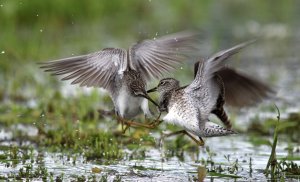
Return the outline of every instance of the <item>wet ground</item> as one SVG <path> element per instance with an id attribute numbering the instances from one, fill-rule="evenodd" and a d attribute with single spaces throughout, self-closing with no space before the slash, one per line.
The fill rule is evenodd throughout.
<path id="1" fill-rule="evenodd" d="M 38 36 L 34 39 L 32 44 L 25 44 L 28 32 L 32 29 L 31 24 L 27 22 L 28 29 L 19 32 L 20 36 L 11 35 L 12 45 L 1 47 L 1 55 L 6 64 L 1 64 L 0 83 L 0 96 L 1 100 L 0 111 L 0 180 L 66 181 L 196 181 L 202 178 L 206 181 L 265 181 L 272 178 L 264 173 L 271 151 L 271 146 L 278 115 L 274 103 L 280 110 L 281 122 L 276 155 L 281 167 L 275 179 L 290 181 L 300 181 L 300 142 L 299 138 L 300 114 L 300 31 L 298 18 L 294 15 L 294 22 L 282 22 L 267 22 L 250 19 L 246 12 L 240 12 L 244 17 L 243 21 L 227 24 L 238 15 L 229 13 L 220 24 L 213 22 L 227 12 L 232 12 L 230 4 L 217 2 L 213 4 L 211 18 L 203 25 L 209 32 L 203 40 L 204 57 L 210 56 L 213 51 L 227 48 L 246 40 L 258 37 L 258 41 L 244 50 L 230 61 L 230 65 L 243 71 L 272 85 L 277 92 L 276 97 L 255 107 L 238 109 L 226 108 L 233 123 L 233 127 L 240 133 L 233 136 L 210 138 L 205 139 L 206 146 L 198 147 L 186 137 L 173 137 L 160 141 L 161 134 L 165 129 L 169 133 L 177 128 L 163 124 L 156 130 L 130 130 L 125 136 L 117 133 L 121 128 L 115 124 L 115 119 L 110 117 L 102 118 L 98 116 L 97 109 L 112 109 L 112 104 L 109 98 L 98 90 L 81 88 L 64 83 L 58 84 L 57 80 L 41 71 L 33 60 L 45 60 L 94 51 L 108 46 L 121 46 L 138 37 L 132 34 L 140 31 L 140 37 L 150 34 L 143 25 L 136 25 L 137 20 L 133 20 L 126 32 L 115 37 L 103 27 L 114 21 L 108 17 L 106 24 L 101 22 L 86 24 L 72 21 L 67 27 L 59 26 L 60 16 L 48 30 L 44 18 L 35 28 Z M 192 79 L 191 64 L 171 76 L 178 78 L 186 85 Z M 290 11 L 287 7 L 286 11 L 271 12 L 280 17 Z M 162 6 L 157 0 L 156 8 L 164 8 L 170 5 Z M 34 8 L 34 18 L 43 16 L 42 11 L 37 15 Z M 131 27 L 142 26 L 133 32 Z M 128 21 L 117 21 L 117 27 L 124 26 L 118 22 Z M 173 22 L 162 20 L 161 24 Z M 56 43 L 49 44 L 52 37 Z M 13 31 L 6 29 L 8 36 Z M 18 49 L 14 50 L 15 45 L 21 45 Z M 85 37 L 88 31 L 92 35 Z M 290 161 L 297 164 L 292 167 Z M 222 13 L 215 16 L 213 12 Z M 269 12 L 264 9 L 259 9 L 263 12 Z M 272 14 L 266 17 L 277 17 Z M 156 24 L 157 18 L 151 21 Z M 149 24 L 148 19 L 143 24 Z M 196 15 L 195 22 L 199 21 Z M 24 41 L 19 43 L 18 38 Z M 174 20 L 180 19 L 173 16 Z M 7 22 L 12 22 L 9 17 Z M 159 23 L 156 28 L 161 28 Z M 116 29 L 114 25 L 110 29 Z M 27 62 L 21 62 L 24 58 Z"/>
<path id="2" fill-rule="evenodd" d="M 284 64 L 273 65 L 270 61 L 260 62 L 260 57 L 256 56 L 251 64 L 247 63 L 238 63 L 236 67 L 244 67 L 244 71 L 260 75 L 264 80 L 271 80 L 278 92 L 277 98 L 253 108 L 246 108 L 239 111 L 233 109 L 230 116 L 234 118 L 234 125 L 242 132 L 237 135 L 225 137 L 207 138 L 205 147 L 198 147 L 194 145 L 186 149 L 175 149 L 170 146 L 175 137 L 160 142 L 160 132 L 153 131 L 154 135 L 150 133 L 150 137 L 155 142 L 151 145 L 144 145 L 142 139 L 134 150 L 128 149 L 126 145 L 119 145 L 123 152 L 123 158 L 104 162 L 98 159 L 88 160 L 80 153 L 71 154 L 58 152 L 52 152 L 44 148 L 40 148 L 35 144 L 29 141 L 15 140 L 13 136 L 16 130 L 27 136 L 38 136 L 38 129 L 35 122 L 29 125 L 17 124 L 6 127 L 1 127 L 0 132 L 0 142 L 2 148 L 10 148 L 0 150 L 0 156 L 13 153 L 12 146 L 18 146 L 16 157 L 13 161 L 12 157 L 6 158 L 0 162 L 0 176 L 4 179 L 27 179 L 25 170 L 28 170 L 29 179 L 36 180 L 73 180 L 82 181 L 87 180 L 118 181 L 196 181 L 199 177 L 199 168 L 204 165 L 206 169 L 206 176 L 204 181 L 265 181 L 270 178 L 265 176 L 264 171 L 270 155 L 271 147 L 269 143 L 273 141 L 272 135 L 266 136 L 261 136 L 247 133 L 247 130 L 255 118 L 261 121 L 271 118 L 276 119 L 277 113 L 275 109 L 274 104 L 278 105 L 281 110 L 281 118 L 288 118 L 290 113 L 299 113 L 299 102 L 294 101 L 300 101 L 299 95 L 295 90 L 299 89 L 299 69 L 294 69 L 293 64 L 298 64 L 296 58 L 286 58 L 291 61 L 288 65 Z M 292 154 L 292 161 L 300 164 L 300 147 L 299 142 L 289 140 L 283 135 L 279 140 L 276 152 L 278 159 L 283 159 Z M 294 176 L 294 178 L 285 178 L 291 181 L 295 181 L 299 180 L 299 176 Z M 68 96 L 70 87 L 68 86 L 62 89 Z M 270 134 L 275 129 L 270 125 Z M 251 56 L 251 53 L 247 53 L 246 57 Z M 188 140 L 179 140 L 179 142 L 185 142 Z M 23 153 L 29 153 L 26 158 Z M 262 66 L 260 67 L 255 66 L 256 63 Z M 106 127 L 102 122 L 101 127 Z M 277 75 L 280 68 L 280 76 Z M 165 124 L 161 128 L 166 128 Z M 76 95 L 75 92 L 70 95 Z"/>
<path id="3" fill-rule="evenodd" d="M 193 181 L 198 178 L 198 167 L 206 165 L 211 172 L 207 174 L 205 181 L 230 181 L 234 180 L 239 181 L 266 181 L 267 179 L 263 172 L 266 166 L 270 153 L 270 146 L 262 145 L 257 147 L 251 143 L 248 135 L 237 135 L 236 136 L 211 138 L 206 140 L 207 146 L 193 151 L 170 151 L 164 144 L 169 142 L 167 140 L 161 143 L 157 141 L 157 147 L 141 147 L 140 154 L 142 159 L 133 159 L 139 155 L 135 155 L 131 160 L 128 156 L 132 155 L 133 151 L 125 150 L 126 156 L 121 160 L 112 162 L 112 164 L 99 164 L 95 161 L 87 161 L 80 155 L 70 158 L 67 154 L 46 152 L 33 149 L 31 158 L 23 161 L 8 165 L 11 161 L 2 162 L 0 165 L 1 176 L 10 176 L 10 179 L 14 179 L 15 175 L 19 174 L 20 169 L 31 164 L 33 172 L 40 167 L 46 168 L 49 176 L 51 175 L 53 179 L 74 180 L 82 179 L 89 180 L 95 179 L 100 180 L 106 179 L 109 181 L 120 179 L 124 181 Z M 277 158 L 285 158 L 288 154 L 288 145 L 284 142 L 279 142 L 277 149 Z M 10 134 L 1 130 L 1 140 L 5 137 L 9 138 Z M 10 145 L 14 142 L 5 142 L 1 145 Z M 42 180 L 41 176 L 40 178 L 33 178 L 33 180 Z M 216 171 L 216 176 L 212 171 Z M 221 172 L 224 176 L 219 176 Z M 299 149 L 299 145 L 295 144 Z M 297 151 L 297 148 L 292 149 Z"/>

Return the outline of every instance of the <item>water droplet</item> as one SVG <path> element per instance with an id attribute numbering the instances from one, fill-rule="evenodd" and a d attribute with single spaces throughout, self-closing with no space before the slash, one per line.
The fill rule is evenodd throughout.
<path id="1" fill-rule="evenodd" d="M 40 32 L 43 32 L 43 29 L 40 29 Z"/>
<path id="2" fill-rule="evenodd" d="M 4 49 L 1 53 L 1 54 L 5 54 L 5 53 Z"/>
<path id="3" fill-rule="evenodd" d="M 36 14 L 37 18 L 39 15 L 40 14 Z"/>

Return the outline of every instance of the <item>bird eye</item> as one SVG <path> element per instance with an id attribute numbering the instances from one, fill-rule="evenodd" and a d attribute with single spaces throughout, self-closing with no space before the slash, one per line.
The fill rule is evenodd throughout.
<path id="1" fill-rule="evenodd" d="M 165 83 L 166 82 L 162 81 L 161 80 L 160 85 L 164 85 Z"/>

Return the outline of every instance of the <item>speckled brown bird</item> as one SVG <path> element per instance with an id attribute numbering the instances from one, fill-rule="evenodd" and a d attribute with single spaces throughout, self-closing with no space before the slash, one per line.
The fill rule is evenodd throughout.
<path id="1" fill-rule="evenodd" d="M 102 87 L 108 91 L 114 104 L 116 114 L 123 122 L 123 119 L 130 119 L 142 112 L 149 117 L 151 113 L 148 106 L 148 100 L 156 104 L 148 95 L 146 91 L 146 84 L 150 79 L 157 78 L 161 78 L 166 73 L 173 71 L 181 63 L 189 59 L 200 50 L 198 48 L 200 37 L 198 33 L 186 31 L 165 36 L 151 40 L 145 40 L 132 46 L 128 49 L 112 48 L 106 48 L 94 53 L 41 63 L 41 68 L 48 72 L 52 72 L 52 75 L 65 75 L 61 80 L 73 80 L 72 84 L 79 84 L 80 86 L 95 87 Z"/>
<path id="2" fill-rule="evenodd" d="M 182 133 L 186 134 L 200 145 L 204 144 L 201 137 L 223 136 L 236 133 L 231 128 L 231 124 L 224 110 L 223 106 L 226 101 L 236 106 L 241 106 L 253 104 L 260 101 L 274 91 L 267 85 L 259 81 L 241 74 L 230 68 L 225 67 L 226 60 L 231 56 L 235 54 L 240 50 L 253 42 L 252 40 L 238 45 L 226 50 L 221 51 L 206 60 L 201 60 L 195 64 L 195 79 L 189 86 L 180 87 L 179 81 L 173 78 L 166 78 L 161 80 L 157 87 L 149 90 L 148 92 L 157 91 L 159 92 L 159 107 L 161 111 L 166 111 L 167 115 L 162 119 L 165 121 L 180 126 L 183 130 L 170 134 L 170 135 Z M 208 118 L 211 113 L 217 115 L 226 126 L 227 128 L 222 127 L 214 123 L 210 122 Z M 199 136 L 200 141 L 195 139 L 193 135 Z M 228 90 L 230 93 L 226 94 Z"/>

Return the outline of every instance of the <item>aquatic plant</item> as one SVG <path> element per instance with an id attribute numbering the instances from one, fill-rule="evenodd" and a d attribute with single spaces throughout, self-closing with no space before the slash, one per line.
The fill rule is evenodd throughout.
<path id="1" fill-rule="evenodd" d="M 280 112 L 279 108 L 275 105 L 275 107 L 277 111 L 277 122 L 274 133 L 273 139 L 272 148 L 268 162 L 265 169 L 265 174 L 268 178 L 269 174 L 271 174 L 271 179 L 274 179 L 278 178 L 280 179 L 286 177 L 286 176 L 295 177 L 299 179 L 300 177 L 300 166 L 292 161 L 286 161 L 285 159 L 281 160 L 281 161 L 277 159 L 276 154 L 276 149 L 280 127 L 279 123 L 280 121 Z"/>

